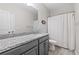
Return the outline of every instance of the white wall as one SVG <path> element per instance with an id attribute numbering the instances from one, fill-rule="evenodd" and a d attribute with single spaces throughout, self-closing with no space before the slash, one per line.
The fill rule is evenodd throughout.
<path id="1" fill-rule="evenodd" d="M 38 4 L 35 4 L 36 9 L 37 7 L 38 13 L 38 20 L 35 22 L 39 22 L 36 24 L 39 25 L 35 27 L 38 27 L 38 30 L 34 30 L 40 33 L 45 33 L 49 30 L 47 30 L 48 28 L 46 27 L 48 27 L 47 23 L 45 24 L 41 24 L 41 20 L 45 20 L 47 22 L 48 21 L 49 11 L 44 5 L 39 3 L 40 4 L 36 3 Z"/>
<path id="2" fill-rule="evenodd" d="M 51 16 L 58 15 L 58 14 L 62 14 L 74 11 L 74 4 L 70 4 L 66 5 L 63 4 L 63 7 L 62 4 L 58 5 L 60 6 L 56 6 L 59 7 L 55 9 L 55 8 L 50 10 L 50 12 Z M 61 6 L 62 6 L 62 7 L 61 8 Z"/>
<path id="3" fill-rule="evenodd" d="M 76 31 L 76 54 L 79 54 L 79 4 L 75 4 L 75 19 L 76 25 L 75 23 Z"/>
<path id="4" fill-rule="evenodd" d="M 27 7 L 23 4 L 19 3 L 21 4 L 16 4 L 12 3 L 8 4 L 10 3 L 3 3 L 1 4 L 0 2 L 0 8 L 1 10 L 5 10 L 15 15 L 15 33 L 29 32 L 32 32 L 33 28 L 33 21 L 34 17 L 33 19 L 33 14 L 31 12 L 28 7 Z"/>

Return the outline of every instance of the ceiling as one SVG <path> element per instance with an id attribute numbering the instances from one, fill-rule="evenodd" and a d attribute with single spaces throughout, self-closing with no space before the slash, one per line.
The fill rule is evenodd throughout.
<path id="1" fill-rule="evenodd" d="M 74 3 L 45 3 L 44 5 L 50 10 L 54 10 L 63 8 L 68 7 L 73 7 L 74 5 Z"/>

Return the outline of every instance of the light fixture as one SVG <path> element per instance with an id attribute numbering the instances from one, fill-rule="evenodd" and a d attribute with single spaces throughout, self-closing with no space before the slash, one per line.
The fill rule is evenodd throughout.
<path id="1" fill-rule="evenodd" d="M 31 3 L 27 3 L 27 6 L 35 6 Z"/>
<path id="2" fill-rule="evenodd" d="M 31 3 L 27 3 L 26 2 L 27 6 L 31 6 L 37 10 L 37 6 L 36 8 L 35 4 Z"/>

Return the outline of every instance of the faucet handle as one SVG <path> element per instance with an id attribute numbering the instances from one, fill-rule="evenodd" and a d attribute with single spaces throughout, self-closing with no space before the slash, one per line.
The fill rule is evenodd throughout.
<path id="1" fill-rule="evenodd" d="M 12 32 L 8 31 L 9 34 Z"/>
<path id="2" fill-rule="evenodd" d="M 13 34 L 15 32 L 13 31 L 8 31 L 9 34 Z"/>
<path id="3" fill-rule="evenodd" d="M 14 32 L 15 31 L 12 31 L 12 35 Z"/>

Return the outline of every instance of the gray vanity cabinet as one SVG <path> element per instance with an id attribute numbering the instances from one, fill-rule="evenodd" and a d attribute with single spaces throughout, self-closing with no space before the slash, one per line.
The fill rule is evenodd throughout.
<path id="1" fill-rule="evenodd" d="M 21 55 L 25 53 L 25 52 L 31 50 L 31 49 L 35 50 L 32 48 L 38 46 L 38 40 L 35 40 L 27 43 L 25 43 L 17 47 L 11 49 L 7 51 L 0 53 L 3 55 Z"/>
<path id="2" fill-rule="evenodd" d="M 46 36 L 44 36 L 36 39 L 29 42 L 23 43 L 18 46 L 14 48 L 12 48 L 9 50 L 5 51 L 1 53 L 0 54 L 3 55 L 47 55 L 48 53 L 48 47 L 49 49 L 48 44 L 48 40 L 49 42 L 48 37 L 49 39 L 48 35 Z"/>
<path id="3" fill-rule="evenodd" d="M 42 38 L 39 40 L 39 55 L 48 55 L 49 43 L 48 36 L 46 36 Z"/>
<path id="4" fill-rule="evenodd" d="M 44 55 L 45 53 L 45 42 L 41 42 L 43 43 L 39 44 L 39 55 Z"/>
<path id="5" fill-rule="evenodd" d="M 24 55 L 38 55 L 38 47 L 35 47 L 33 48 L 27 52 L 24 53 Z"/>
<path id="6" fill-rule="evenodd" d="M 49 40 L 46 40 L 45 43 L 45 55 L 48 55 L 49 47 Z"/>
<path id="7" fill-rule="evenodd" d="M 39 44 L 39 55 L 48 55 L 48 40 L 45 41 Z"/>

